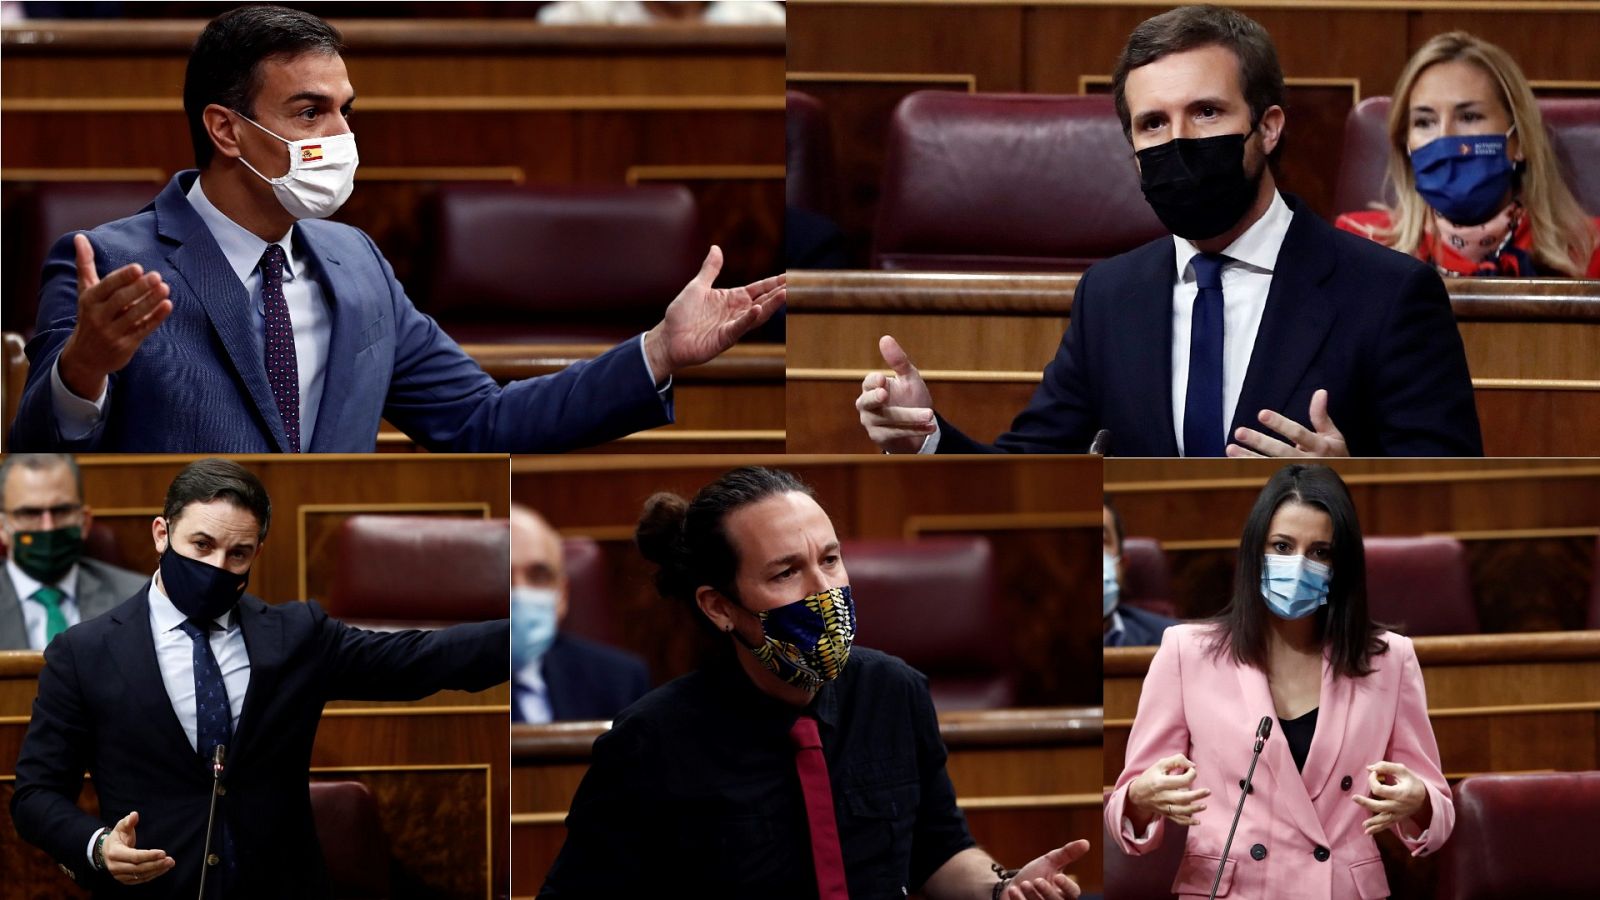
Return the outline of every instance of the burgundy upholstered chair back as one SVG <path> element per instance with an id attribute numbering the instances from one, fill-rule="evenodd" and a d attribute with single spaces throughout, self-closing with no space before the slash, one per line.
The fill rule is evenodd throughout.
<path id="1" fill-rule="evenodd" d="M 1473 598 L 1468 564 L 1462 543 L 1454 538 L 1428 536 L 1424 537 L 1369 537 L 1365 539 L 1369 613 L 1374 620 L 1397 626 L 1408 636 L 1474 634 L 1481 630 Z"/>
<path id="2" fill-rule="evenodd" d="M 891 123 L 874 237 L 873 266 L 886 269 L 1007 270 L 1074 271 L 1167 234 L 1144 200 L 1134 166 L 1133 155 L 1109 96 L 978 94 L 930 91 L 910 94 L 897 106 Z"/>
<path id="3" fill-rule="evenodd" d="M 1543 900 L 1575 900 L 1594 897 L 1600 882 L 1600 855 L 1593 850 L 1593 823 L 1600 819 L 1600 771 L 1505 775 L 1481 775 L 1464 779 L 1455 787 L 1454 802 L 1457 818 L 1451 839 L 1440 852 L 1440 897 L 1444 900 L 1520 900 L 1527 897 Z"/>
<path id="4" fill-rule="evenodd" d="M 311 781 L 310 796 L 314 822 L 327 867 L 334 900 L 384 900 L 391 895 L 390 862 L 388 844 L 380 822 L 376 800 L 366 785 L 358 781 Z"/>
<path id="5" fill-rule="evenodd" d="M 336 569 L 328 597 L 320 598 L 329 614 L 339 619 L 411 626 L 485 621 L 508 616 L 509 537 L 507 520 L 390 515 L 355 515 L 344 521 L 337 538 Z"/>
<path id="6" fill-rule="evenodd" d="M 1008 658 L 1009 643 L 999 615 L 992 548 L 987 539 L 977 536 L 951 536 L 908 541 L 858 540 L 842 542 L 841 554 L 848 572 L 857 610 L 857 642 L 899 657 L 928 676 L 938 710 L 1002 708 L 1012 704 L 1015 694 Z"/>

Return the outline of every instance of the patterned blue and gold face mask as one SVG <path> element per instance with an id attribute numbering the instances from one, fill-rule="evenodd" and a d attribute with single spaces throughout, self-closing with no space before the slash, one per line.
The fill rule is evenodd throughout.
<path id="1" fill-rule="evenodd" d="M 760 645 L 745 645 L 765 667 L 783 681 L 809 691 L 815 691 L 838 676 L 847 662 L 855 631 L 855 613 L 849 586 L 840 586 L 806 597 L 799 601 L 755 614 L 762 624 L 765 639 Z"/>

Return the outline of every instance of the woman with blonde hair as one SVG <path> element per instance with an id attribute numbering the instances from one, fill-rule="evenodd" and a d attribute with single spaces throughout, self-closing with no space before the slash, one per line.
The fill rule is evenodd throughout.
<path id="1" fill-rule="evenodd" d="M 1409 60 L 1395 88 L 1388 123 L 1390 149 L 1387 180 L 1394 205 L 1339 215 L 1337 226 L 1430 262 L 1447 277 L 1484 275 L 1600 277 L 1600 233 L 1564 184 L 1533 93 L 1517 63 L 1500 47 L 1459 30 L 1433 37 Z"/>

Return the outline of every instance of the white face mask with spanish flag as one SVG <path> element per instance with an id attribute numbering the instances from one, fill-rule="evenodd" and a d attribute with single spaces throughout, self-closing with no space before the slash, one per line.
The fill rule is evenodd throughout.
<path id="1" fill-rule="evenodd" d="M 325 218 L 336 212 L 352 193 L 354 176 L 359 160 L 353 132 L 289 142 L 241 113 L 240 117 L 287 146 L 289 157 L 289 169 L 282 177 L 272 178 L 264 176 L 241 155 L 239 159 L 247 168 L 272 186 L 275 196 L 286 211 L 296 219 Z"/>

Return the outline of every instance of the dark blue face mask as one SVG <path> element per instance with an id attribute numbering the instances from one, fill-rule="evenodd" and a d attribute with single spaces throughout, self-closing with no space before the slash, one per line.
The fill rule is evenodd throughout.
<path id="1" fill-rule="evenodd" d="M 189 618 L 205 621 L 215 620 L 231 609 L 243 595 L 249 579 L 249 572 L 236 574 L 178 553 L 169 538 L 168 548 L 162 553 L 159 564 L 163 591 L 177 608 Z"/>
<path id="2" fill-rule="evenodd" d="M 1504 135 L 1442 136 L 1413 151 L 1411 157 L 1417 191 L 1436 212 L 1455 224 L 1476 225 L 1489 220 L 1502 208 L 1504 199 L 1511 188 L 1514 169 L 1507 152 L 1510 130 Z"/>

